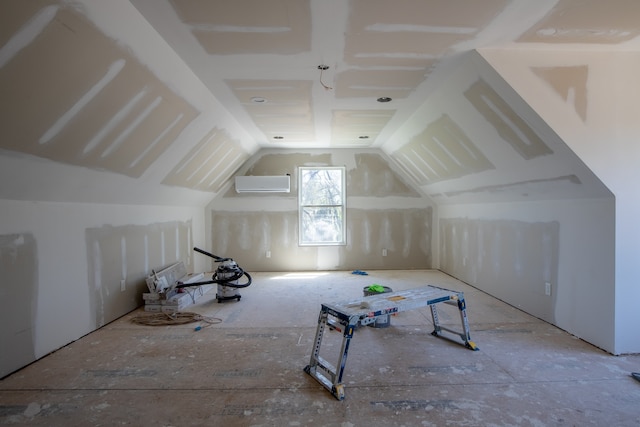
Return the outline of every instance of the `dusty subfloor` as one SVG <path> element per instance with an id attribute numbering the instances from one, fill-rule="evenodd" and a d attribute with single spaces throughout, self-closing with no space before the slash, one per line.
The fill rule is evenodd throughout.
<path id="1" fill-rule="evenodd" d="M 367 277 L 346 272 L 293 274 L 254 273 L 254 284 L 240 292 L 242 300 L 217 303 L 214 289 L 186 310 L 217 318 L 223 322 L 195 331 L 196 324 L 177 326 L 144 326 L 131 323 L 133 317 L 144 313 L 141 308 L 0 381 L 0 424 L 44 426 L 108 426 L 117 425 L 150 426 L 393 426 L 640 426 L 640 383 L 629 375 L 640 370 L 640 355 L 616 357 L 437 271 L 369 271 Z M 458 337 L 448 340 L 431 336 L 433 328 L 428 308 L 392 315 L 389 328 L 360 327 L 352 340 L 345 372 L 345 399 L 340 402 L 303 370 L 310 358 L 321 303 L 363 297 L 363 287 L 374 283 L 401 290 L 432 284 L 464 292 L 472 339 L 481 350 L 475 352 L 465 348 Z M 326 358 L 338 357 L 341 334 L 330 331 L 322 343 Z M 440 310 L 440 320 L 457 328 L 461 322 L 455 306 Z"/>

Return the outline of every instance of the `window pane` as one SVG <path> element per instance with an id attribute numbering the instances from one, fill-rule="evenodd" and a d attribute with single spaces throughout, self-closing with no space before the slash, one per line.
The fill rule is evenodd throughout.
<path id="1" fill-rule="evenodd" d="M 302 217 L 300 222 L 301 226 L 301 243 L 341 243 L 343 239 L 342 227 L 343 219 L 343 212 L 342 207 L 303 207 L 301 210 Z"/>
<path id="2" fill-rule="evenodd" d="M 341 245 L 346 244 L 345 225 L 345 167 L 299 167 L 299 176 L 298 196 L 299 204 L 299 245 Z"/>
<path id="3" fill-rule="evenodd" d="M 301 174 L 302 184 L 301 188 L 300 201 L 300 205 L 341 205 L 343 200 L 342 189 L 342 169 L 302 169 Z"/>

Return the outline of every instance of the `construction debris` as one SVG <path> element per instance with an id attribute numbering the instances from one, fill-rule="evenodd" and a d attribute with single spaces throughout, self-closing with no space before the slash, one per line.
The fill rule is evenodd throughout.
<path id="1" fill-rule="evenodd" d="M 189 287 L 176 288 L 178 283 L 184 284 L 195 283 L 204 279 L 204 273 L 188 274 L 183 262 L 179 261 L 157 272 L 153 271 L 146 279 L 146 281 L 149 292 L 143 294 L 143 299 L 145 303 L 145 311 L 154 312 L 174 313 L 183 310 L 193 304 L 213 287 L 212 285 L 204 285 Z"/>

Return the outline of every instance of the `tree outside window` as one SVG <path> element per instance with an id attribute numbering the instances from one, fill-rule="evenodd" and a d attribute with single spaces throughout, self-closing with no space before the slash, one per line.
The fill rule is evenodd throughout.
<path id="1" fill-rule="evenodd" d="M 346 245 L 345 218 L 345 167 L 299 167 L 299 245 Z"/>

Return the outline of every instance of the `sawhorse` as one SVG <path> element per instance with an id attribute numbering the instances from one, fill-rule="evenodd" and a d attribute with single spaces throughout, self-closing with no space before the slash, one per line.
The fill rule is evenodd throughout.
<path id="1" fill-rule="evenodd" d="M 463 293 L 429 285 L 423 288 L 379 294 L 341 303 L 333 303 L 321 304 L 317 329 L 309 365 L 305 366 L 304 371 L 313 377 L 328 390 L 339 400 L 344 400 L 344 389 L 343 378 L 350 342 L 356 328 L 360 325 L 367 325 L 375 322 L 376 318 L 413 309 L 430 306 L 434 329 L 431 335 L 440 336 L 445 331 L 459 336 L 466 347 L 474 351 L 479 349 L 470 338 L 469 328 L 466 312 L 466 305 Z M 325 330 L 327 326 L 343 333 L 343 340 L 337 365 L 335 366 L 319 355 Z M 457 305 L 460 313 L 462 327 L 462 331 L 456 331 L 440 325 L 436 305 L 442 303 Z"/>

